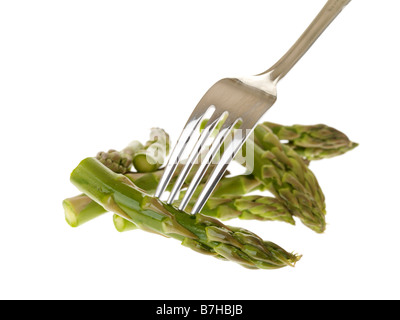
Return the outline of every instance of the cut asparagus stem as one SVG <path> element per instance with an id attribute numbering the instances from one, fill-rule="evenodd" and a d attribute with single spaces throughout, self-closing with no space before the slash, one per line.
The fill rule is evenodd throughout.
<path id="1" fill-rule="evenodd" d="M 158 199 L 145 194 L 142 190 L 136 187 L 127 177 L 113 172 L 94 158 L 87 158 L 81 162 L 71 175 L 71 181 L 76 187 L 107 209 L 130 221 L 143 230 L 174 238 L 196 251 L 233 261 L 248 268 L 275 269 L 294 265 L 301 257 L 288 252 L 273 243 L 264 241 L 253 233 L 244 229 L 226 226 L 218 220 L 200 214 L 192 215 L 188 214 L 162 202 Z"/>
<path id="2" fill-rule="evenodd" d="M 150 139 L 145 145 L 143 149 L 136 153 L 133 157 L 133 165 L 137 172 L 152 172 L 158 170 L 163 164 L 166 156 L 169 152 L 169 136 L 163 129 L 157 128 L 151 129 Z"/>
<path id="3" fill-rule="evenodd" d="M 72 227 L 77 227 L 107 212 L 104 208 L 92 200 L 88 197 L 83 194 L 81 195 L 66 199 L 63 201 L 63 205 L 65 214 L 65 218 L 68 224 Z"/>
<path id="4" fill-rule="evenodd" d="M 133 223 L 122 217 L 114 213 L 113 218 L 114 225 L 117 231 L 122 232 L 130 231 L 138 229 L 137 228 L 137 226 Z"/>

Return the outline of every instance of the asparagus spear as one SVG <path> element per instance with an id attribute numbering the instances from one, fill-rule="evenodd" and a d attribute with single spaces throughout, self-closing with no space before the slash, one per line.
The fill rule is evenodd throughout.
<path id="1" fill-rule="evenodd" d="M 349 140 L 349 139 L 345 134 L 333 128 L 323 124 L 313 125 L 302 125 L 284 126 L 279 124 L 268 122 L 264 122 L 263 125 L 271 129 L 275 135 L 277 135 L 280 140 L 288 140 L 287 145 L 291 147 L 300 155 L 310 161 L 323 159 L 341 155 L 353 149 L 359 145 Z"/>
<path id="2" fill-rule="evenodd" d="M 294 225 L 295 222 L 291 214 L 285 205 L 279 200 L 273 197 L 255 196 L 245 196 L 232 199 L 226 198 L 210 198 L 202 209 L 201 213 L 207 216 L 215 217 L 221 220 L 227 220 L 235 218 L 246 220 L 273 221 L 283 221 Z M 116 215 L 114 215 L 114 223 L 117 230 L 121 232 L 131 230 L 137 230 L 136 226 L 127 220 Z M 192 204 L 192 203 L 188 205 L 189 210 Z M 179 202 L 174 203 L 178 204 Z"/>
<path id="3" fill-rule="evenodd" d="M 264 188 L 262 182 L 250 175 L 240 175 L 236 176 L 223 178 L 217 185 L 211 196 L 200 212 L 208 216 L 216 217 L 222 220 L 227 220 L 237 218 L 248 220 L 270 221 L 274 220 L 287 222 L 294 225 L 295 223 L 291 213 L 282 201 L 276 198 L 258 195 L 252 196 L 243 196 L 249 193 Z M 196 190 L 186 209 L 187 211 L 191 210 L 201 192 L 204 185 L 200 185 Z M 178 206 L 180 202 L 179 200 L 173 203 Z M 180 199 L 184 197 L 184 192 L 182 192 Z"/>
<path id="4" fill-rule="evenodd" d="M 71 181 L 76 187 L 107 209 L 132 222 L 139 228 L 151 232 L 174 238 L 196 251 L 213 256 L 233 261 L 248 268 L 275 269 L 293 265 L 301 258 L 297 255 L 289 253 L 275 244 L 263 240 L 256 235 L 244 229 L 225 226 L 219 221 L 201 214 L 190 215 L 162 202 L 156 198 L 147 195 L 133 184 L 126 176 L 114 173 L 94 158 L 87 158 L 81 162 L 71 175 Z"/>
<path id="5" fill-rule="evenodd" d="M 66 199 L 63 202 L 67 222 L 72 226 L 75 227 L 79 226 L 101 215 L 106 212 L 106 210 L 88 197 L 84 194 Z M 234 176 L 236 177 L 223 178 L 217 187 L 214 193 L 216 197 L 233 197 L 242 195 L 255 190 L 261 185 L 260 182 L 247 176 Z M 126 173 L 125 176 L 129 178 L 135 185 L 150 194 L 154 194 L 160 179 L 164 171 L 161 170 L 149 173 Z M 195 171 L 189 175 L 187 182 L 190 182 Z M 178 170 L 172 178 L 172 183 L 178 174 Z M 227 215 L 220 218 L 228 219 Z M 203 180 L 207 180 L 207 175 L 206 175 Z M 193 201 L 195 200 L 196 195 L 194 194 Z M 179 201 L 174 204 L 177 205 Z"/>
<path id="6" fill-rule="evenodd" d="M 137 172 L 151 172 L 155 171 L 161 167 L 164 162 L 165 157 L 169 151 L 169 136 L 163 129 L 157 128 L 152 128 L 151 130 L 150 139 L 145 145 L 143 149 L 136 153 L 133 157 L 133 165 Z"/>
<path id="7" fill-rule="evenodd" d="M 318 233 L 322 233 L 325 229 L 326 225 L 325 218 L 325 198 L 316 178 L 297 153 L 289 147 L 281 144 L 278 137 L 265 125 L 258 125 L 254 132 L 254 139 L 249 139 L 245 144 L 250 144 L 254 151 L 254 166 L 253 175 L 263 183 L 266 189 L 275 195 L 278 199 L 282 200 L 293 215 L 298 217 L 307 226 Z"/>
<path id="8" fill-rule="evenodd" d="M 222 220 L 228 220 L 234 218 L 239 218 L 245 220 L 274 221 L 282 221 L 294 225 L 295 223 L 291 213 L 286 206 L 281 200 L 271 197 L 253 195 L 255 196 L 242 196 L 231 198 L 217 198 L 213 197 L 209 199 L 203 208 L 201 213 L 205 215 L 218 218 Z M 190 208 L 193 203 L 192 201 L 188 207 Z"/>

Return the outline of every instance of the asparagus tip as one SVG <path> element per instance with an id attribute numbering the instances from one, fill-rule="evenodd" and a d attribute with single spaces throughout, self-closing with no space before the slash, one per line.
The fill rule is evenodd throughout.
<path id="1" fill-rule="evenodd" d="M 301 259 L 303 256 L 304 255 L 293 253 L 292 252 L 293 257 L 292 264 L 289 266 L 294 267 L 295 267 L 296 263 L 301 260 Z"/>

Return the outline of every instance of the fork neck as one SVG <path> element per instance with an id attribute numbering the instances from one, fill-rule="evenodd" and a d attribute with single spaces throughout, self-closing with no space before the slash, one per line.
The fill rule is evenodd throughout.
<path id="1" fill-rule="evenodd" d="M 306 30 L 296 42 L 282 58 L 269 69 L 260 75 L 269 74 L 270 80 L 276 83 L 286 75 L 308 50 L 324 31 L 343 9 L 351 0 L 328 0 L 324 7 Z"/>

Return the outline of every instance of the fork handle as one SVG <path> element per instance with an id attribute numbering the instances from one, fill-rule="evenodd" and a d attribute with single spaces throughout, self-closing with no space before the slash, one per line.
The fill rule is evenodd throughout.
<path id="1" fill-rule="evenodd" d="M 285 76 L 309 49 L 330 24 L 338 15 L 342 10 L 351 0 L 328 0 L 326 4 L 317 16 L 306 30 L 296 42 L 282 58 L 262 75 L 269 73 L 271 81 L 277 82 Z"/>

